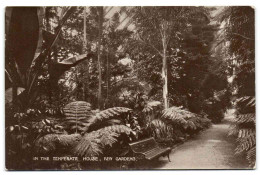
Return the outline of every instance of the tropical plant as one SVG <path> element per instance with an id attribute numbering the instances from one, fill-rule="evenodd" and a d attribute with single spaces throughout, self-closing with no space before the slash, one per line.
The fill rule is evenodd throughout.
<path id="1" fill-rule="evenodd" d="M 64 110 L 65 114 L 70 116 L 65 118 L 64 125 L 68 125 L 70 127 L 63 127 L 70 132 L 74 131 L 74 133 L 69 135 L 70 134 L 59 133 L 61 134 L 48 134 L 36 139 L 35 144 L 35 150 L 42 154 L 50 153 L 60 148 L 69 154 L 74 153 L 80 156 L 98 156 L 106 153 L 106 149 L 113 146 L 121 137 L 126 137 L 125 141 L 130 141 L 136 138 L 136 132 L 130 128 L 131 126 L 126 123 L 128 115 L 123 115 L 128 113 L 132 110 L 128 108 L 119 107 L 111 108 L 95 113 L 89 113 L 89 106 L 87 102 L 73 102 L 65 106 Z M 74 126 L 76 126 L 80 129 L 76 131 Z M 76 134 L 81 130 L 80 134 Z M 75 119 L 79 116 L 78 120 Z M 78 122 L 78 126 L 76 125 Z"/>
<path id="2" fill-rule="evenodd" d="M 210 120 L 207 117 L 192 113 L 186 110 L 182 109 L 182 107 L 176 107 L 174 106 L 167 109 L 163 110 L 161 115 L 159 115 L 154 119 L 149 122 L 147 127 L 148 131 L 149 132 L 160 142 L 164 144 L 171 145 L 174 143 L 183 142 L 183 141 L 187 136 L 196 134 L 196 133 L 209 127 L 211 124 Z"/>
<path id="3" fill-rule="evenodd" d="M 65 117 L 63 124 L 66 130 L 70 133 L 80 133 L 85 132 L 88 122 L 90 119 L 94 114 L 91 110 L 91 106 L 89 103 L 82 101 L 74 101 L 76 102 L 72 102 L 66 105 L 63 109 Z"/>
<path id="4" fill-rule="evenodd" d="M 6 47 L 7 50 L 6 55 L 6 74 L 10 83 L 6 85 L 13 86 L 16 88 L 19 87 L 26 89 L 19 95 L 24 97 L 19 99 L 19 101 L 16 100 L 15 103 L 19 103 L 20 108 L 25 109 L 29 106 L 32 106 L 33 103 L 38 96 L 39 92 L 38 82 L 41 80 L 40 76 L 43 72 L 45 67 L 45 62 L 47 61 L 48 55 L 53 47 L 60 33 L 62 27 L 71 14 L 75 8 L 69 8 L 55 30 L 56 32 L 49 42 L 45 42 L 45 45 L 42 44 L 43 40 L 42 32 L 43 30 L 42 26 L 43 18 L 43 8 L 27 8 L 23 9 L 17 8 L 9 8 L 6 14 L 7 22 L 7 26 L 6 36 L 7 34 Z M 57 62 L 53 65 L 49 65 L 49 81 L 55 82 L 59 76 L 71 67 L 77 64 L 88 57 L 87 53 L 82 55 L 68 58 L 60 62 Z M 34 43 L 25 38 L 34 34 L 39 36 L 31 37 L 37 39 Z M 23 49 L 24 45 L 18 44 L 26 42 L 31 49 Z M 19 23 L 18 27 L 12 25 L 17 25 L 16 21 L 19 19 L 24 22 Z M 33 26 L 27 24 L 26 21 L 30 21 L 32 23 L 37 23 Z M 17 94 L 15 90 L 13 90 L 13 95 L 16 99 Z M 24 28 L 22 31 L 16 29 L 20 28 Z M 26 19 L 29 15 L 32 19 Z M 32 29 L 36 33 L 30 33 Z M 28 29 L 23 27 L 25 26 L 29 27 Z M 17 40 L 22 40 L 18 43 Z M 8 90 L 7 93 L 11 94 Z"/>
<path id="5" fill-rule="evenodd" d="M 238 111 L 237 110 L 237 114 L 235 117 L 234 122 L 232 126 L 229 134 L 231 135 L 235 135 L 237 138 L 237 143 L 238 143 L 237 147 L 235 151 L 239 154 L 240 153 L 246 152 L 247 158 L 251 167 L 255 167 L 256 155 L 256 125 L 255 104 L 255 97 L 246 96 L 241 98 L 237 99 L 236 103 Z"/>
<path id="6" fill-rule="evenodd" d="M 82 136 L 79 134 L 70 134 L 72 135 L 64 134 L 48 134 L 42 137 L 41 137 L 35 141 L 34 149 L 38 155 L 42 154 L 43 155 L 47 155 L 46 153 L 50 154 L 49 155 L 54 152 L 57 156 L 57 151 L 61 152 L 65 150 L 66 151 L 71 149 L 75 147 L 75 146 L 80 140 Z"/>
<path id="7" fill-rule="evenodd" d="M 237 113 L 235 117 L 234 126 L 230 132 L 237 136 L 238 145 L 235 151 L 238 153 L 245 152 L 247 153 L 247 158 L 251 166 L 255 167 L 256 142 L 255 119 L 255 37 L 255 23 L 254 19 L 255 13 L 253 8 L 248 6 L 244 6 L 242 7 L 228 7 L 224 8 L 223 12 L 219 17 L 220 21 L 224 23 L 222 31 L 225 37 L 221 42 L 228 43 L 227 51 L 230 61 L 226 63 L 228 63 L 229 68 L 229 72 L 233 79 L 232 84 L 232 89 L 236 104 L 235 108 Z"/>
<path id="8" fill-rule="evenodd" d="M 47 81 L 51 82 L 55 82 L 57 79 L 64 71 L 77 64 L 88 57 L 88 54 L 67 58 L 55 64 L 55 65 L 48 62 L 51 51 L 60 33 L 62 27 L 66 21 L 73 12 L 75 8 L 68 8 L 64 14 L 55 30 L 55 33 L 51 39 L 47 39 L 43 37 L 43 28 L 44 12 L 43 7 L 18 8 L 14 7 L 10 7 L 6 9 L 6 40 L 5 71 L 7 79 L 6 88 L 6 106 L 8 110 L 6 118 L 6 126 L 7 130 L 14 131 L 7 134 L 8 139 L 7 148 L 9 154 L 7 166 L 11 168 L 17 166 L 17 168 L 24 168 L 25 164 L 29 162 L 23 154 L 30 152 L 34 141 L 38 136 L 42 136 L 42 134 L 60 132 L 43 119 L 48 119 L 44 114 L 45 110 L 41 111 L 33 108 L 37 107 L 36 100 L 42 97 L 41 85 L 45 80 L 43 76 L 47 69 L 48 70 Z M 12 165 L 10 164 L 10 160 L 17 156 L 23 157 L 23 162 L 16 162 Z M 36 124 L 40 122 L 45 123 L 44 128 L 37 128 Z M 31 109 L 38 112 L 39 115 L 28 113 L 26 112 Z M 51 67 L 56 67 L 56 72 L 51 71 Z M 35 128 L 37 132 L 32 132 Z M 48 91 L 43 92 L 47 93 Z"/>
<path id="9" fill-rule="evenodd" d="M 85 157 L 98 156 L 105 153 L 105 148 L 108 147 L 112 147 L 114 143 L 118 142 L 118 139 L 117 139 L 120 135 L 125 134 L 130 137 L 130 135 L 133 131 L 128 127 L 124 125 L 111 125 L 113 126 L 108 126 L 95 131 L 89 132 L 91 133 L 86 133 L 75 148 L 74 149 L 74 153 L 75 151 L 76 155 Z"/>
<path id="10" fill-rule="evenodd" d="M 190 129 L 194 131 L 197 129 L 201 128 L 202 129 L 200 125 L 201 122 L 205 122 L 209 124 L 210 124 L 210 121 L 207 119 L 202 117 L 197 114 L 193 113 L 183 109 L 180 108 L 182 107 L 172 107 L 168 109 L 163 111 L 161 118 L 165 120 L 180 126 L 184 128 L 182 129 Z"/>
<path id="11" fill-rule="evenodd" d="M 99 128 L 116 123 L 116 124 L 120 124 L 121 123 L 127 125 L 126 120 L 128 116 L 132 110 L 128 108 L 122 107 L 115 107 L 113 108 L 109 108 L 105 110 L 99 112 L 95 115 L 90 118 L 86 127 L 85 131 L 88 132 L 99 129 Z M 127 115 L 124 115 L 125 114 Z"/>

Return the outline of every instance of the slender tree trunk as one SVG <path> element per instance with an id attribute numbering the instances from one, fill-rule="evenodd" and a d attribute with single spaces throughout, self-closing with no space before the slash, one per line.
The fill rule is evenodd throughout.
<path id="1" fill-rule="evenodd" d="M 87 101 L 87 97 L 88 87 L 89 89 L 88 84 L 89 79 L 88 81 L 89 71 L 88 61 L 87 59 L 86 68 L 86 72 L 87 72 L 85 76 L 86 76 L 86 80 L 85 82 L 85 78 L 82 83 L 83 83 L 83 100 L 86 101 Z M 86 28 L 86 7 L 84 7 L 84 13 L 83 11 L 84 18 L 83 31 L 84 29 L 83 34 L 84 34 L 83 37 L 83 48 L 82 50 L 83 54 L 87 52 L 87 43 Z"/>
<path id="2" fill-rule="evenodd" d="M 106 78 L 107 84 L 107 102 L 109 102 L 110 96 L 109 98 L 110 93 L 109 95 L 110 90 L 109 92 L 110 88 L 110 67 L 109 52 L 109 48 L 107 48 L 107 74 Z"/>
<path id="3" fill-rule="evenodd" d="M 163 61 L 162 59 L 163 63 L 162 70 L 163 86 L 163 94 L 164 108 L 167 109 L 168 107 L 168 83 L 167 68 L 167 61 L 166 48 L 163 48 L 163 59 L 162 57 Z"/>
<path id="4" fill-rule="evenodd" d="M 98 68 L 99 76 L 98 93 L 98 108 L 101 109 L 102 103 L 101 105 L 102 101 L 102 79 L 101 74 L 102 76 L 101 67 L 101 46 L 102 32 L 103 28 L 102 30 L 103 20 L 103 7 L 98 7 L 99 15 L 99 26 L 98 43 L 97 47 L 98 55 Z"/>
<path id="5" fill-rule="evenodd" d="M 168 24 L 163 23 L 162 28 L 162 42 L 163 48 L 162 63 L 163 61 L 162 70 L 163 87 L 163 94 L 164 108 L 167 109 L 168 107 L 168 83 L 167 66 L 167 52 L 166 54 L 167 48 L 167 42 L 166 29 L 166 25 Z"/>
<path id="6" fill-rule="evenodd" d="M 51 34 L 52 30 L 50 23 L 50 13 L 51 7 L 48 7 L 47 6 L 45 15 L 46 19 L 46 28 L 47 32 L 50 32 Z M 52 84 L 50 80 L 48 83 L 49 86 L 48 91 L 49 103 L 52 104 Z M 51 57 L 51 53 L 50 52 L 47 56 L 48 62 L 48 71 L 50 72 Z"/>

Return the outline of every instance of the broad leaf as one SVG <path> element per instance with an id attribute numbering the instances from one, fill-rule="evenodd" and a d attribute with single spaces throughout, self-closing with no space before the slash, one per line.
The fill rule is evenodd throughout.
<path id="1" fill-rule="evenodd" d="M 83 61 L 87 59 L 89 59 L 94 56 L 92 53 L 87 53 L 89 54 L 76 55 L 78 56 L 71 57 L 64 60 L 51 65 L 50 68 L 51 80 L 54 82 L 56 82 L 63 73 L 68 70 L 72 67 L 76 66 L 78 64 Z"/>
<path id="2" fill-rule="evenodd" d="M 5 104 L 8 103 L 12 102 L 13 98 L 12 92 L 12 88 L 10 88 L 6 90 L 5 93 Z M 21 94 L 25 89 L 21 87 L 18 87 L 17 90 L 17 95 Z"/>

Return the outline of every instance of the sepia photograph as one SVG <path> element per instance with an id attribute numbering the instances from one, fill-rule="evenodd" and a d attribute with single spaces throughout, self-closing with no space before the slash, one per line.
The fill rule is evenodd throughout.
<path id="1" fill-rule="evenodd" d="M 94 170 L 161 170 L 256 169 L 256 118 L 255 75 L 255 7 L 247 6 L 55 6 L 21 7 L 7 6 L 5 10 L 4 32 L 5 104 L 5 139 L 5 167 L 6 171 L 65 170 L 83 171 Z"/>

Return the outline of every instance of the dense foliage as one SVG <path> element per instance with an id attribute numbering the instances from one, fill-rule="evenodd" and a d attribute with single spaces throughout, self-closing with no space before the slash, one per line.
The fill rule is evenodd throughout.
<path id="1" fill-rule="evenodd" d="M 237 153 L 246 152 L 248 161 L 253 168 L 255 166 L 256 154 L 256 143 L 255 102 L 255 38 L 254 40 L 255 32 L 254 9 L 251 7 L 229 7 L 225 9 L 219 19 L 225 23 L 223 32 L 225 36 L 225 42 L 229 43 L 227 51 L 227 55 L 229 56 L 230 60 L 228 65 L 231 72 L 229 72 L 233 77 L 232 87 L 234 91 L 233 95 L 235 96 L 236 110 L 236 115 L 234 127 L 231 131 L 237 138 L 238 145 L 236 151 Z"/>
<path id="2" fill-rule="evenodd" d="M 179 143 L 207 128 L 214 122 L 219 122 L 223 119 L 225 110 L 230 106 L 230 97 L 235 89 L 240 99 L 238 105 L 238 115 L 236 125 L 239 135 L 237 152 L 248 151 L 248 159 L 254 164 L 255 139 L 255 116 L 253 108 L 254 90 L 254 48 L 253 33 L 240 33 L 247 31 L 244 27 L 252 28 L 252 12 L 247 8 L 242 13 L 238 10 L 245 7 L 229 8 L 218 19 L 232 21 L 225 26 L 223 38 L 230 43 L 228 47 L 219 47 L 218 36 L 220 25 L 212 22 L 211 12 L 217 9 L 201 7 L 117 7 L 116 12 L 109 13 L 114 7 L 26 7 L 22 8 L 6 8 L 6 62 L 6 168 L 11 169 L 52 169 L 56 168 L 69 169 L 100 168 L 107 165 L 88 164 L 83 162 L 69 163 L 57 162 L 53 164 L 33 161 L 31 157 L 40 156 L 71 156 L 75 155 L 79 157 L 98 156 L 96 157 L 128 155 L 128 143 L 148 137 L 153 137 L 163 146 L 172 146 Z M 228 83 L 227 78 L 235 75 L 232 84 Z M 243 24 L 235 20 L 243 20 Z M 240 14 L 243 18 L 236 19 Z M 230 59 L 225 61 L 227 55 Z"/>

